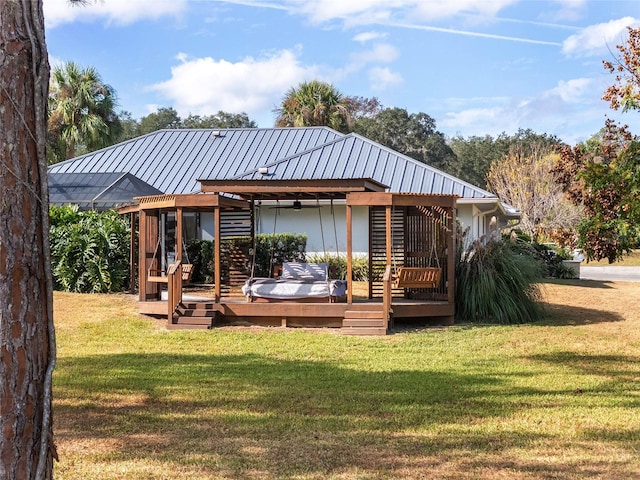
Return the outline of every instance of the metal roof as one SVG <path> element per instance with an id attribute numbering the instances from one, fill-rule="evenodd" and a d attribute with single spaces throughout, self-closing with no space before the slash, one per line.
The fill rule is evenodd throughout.
<path id="1" fill-rule="evenodd" d="M 161 192 L 169 194 L 191 193 L 201 191 L 197 179 L 216 179 L 221 180 L 270 178 L 282 180 L 311 179 L 343 179 L 368 178 L 388 186 L 391 192 L 405 193 L 452 194 L 465 198 L 497 199 L 495 195 L 356 134 L 344 135 L 326 127 L 297 128 L 189 129 L 161 130 L 94 152 L 53 165 L 49 168 L 50 184 L 54 178 L 58 183 L 63 174 L 86 174 L 126 172 Z M 135 197 L 146 193 L 136 192 Z"/>
<path id="2" fill-rule="evenodd" d="M 357 134 L 352 133 L 305 151 L 263 166 L 259 169 L 248 171 L 236 177 L 237 180 L 261 179 L 283 180 L 342 179 L 365 178 L 371 179 L 389 187 L 389 191 L 396 193 L 408 193 L 456 195 L 462 198 L 497 198 L 494 194 L 472 185 L 442 171 L 392 150 Z M 267 173 L 261 173 L 266 167 Z"/>
<path id="3" fill-rule="evenodd" d="M 50 203 L 56 205 L 76 204 L 81 209 L 109 209 L 130 202 L 132 197 L 138 195 L 155 195 L 162 192 L 129 173 L 118 172 L 102 173 L 61 173 L 49 172 L 48 177 Z"/>

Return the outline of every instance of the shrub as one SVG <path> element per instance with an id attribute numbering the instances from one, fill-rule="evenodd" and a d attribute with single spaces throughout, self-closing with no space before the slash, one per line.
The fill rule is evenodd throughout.
<path id="1" fill-rule="evenodd" d="M 480 239 L 472 242 L 467 250 L 459 249 L 456 261 L 456 315 L 459 321 L 500 323 L 504 324 L 519 324 L 538 320 L 542 316 L 541 294 L 537 283 L 543 275 L 542 264 L 533 255 L 526 253 L 517 253 L 515 247 L 525 249 L 524 245 L 496 239 Z"/>
<path id="2" fill-rule="evenodd" d="M 315 263 L 327 263 L 329 267 L 329 275 L 331 279 L 346 279 L 347 269 L 346 256 L 342 255 L 326 254 L 321 254 L 317 253 L 315 254 L 307 255 L 307 261 Z M 352 273 L 353 281 L 366 281 L 368 278 L 368 261 L 366 256 L 357 256 L 352 259 Z"/>
<path id="3" fill-rule="evenodd" d="M 52 206 L 50 210 L 51 226 L 50 232 L 52 267 L 54 288 L 69 291 L 102 293 L 120 291 L 126 287 L 129 275 L 129 226 L 127 220 L 114 211 L 97 212 L 93 211 L 78 212 L 77 208 Z"/>
<path id="4" fill-rule="evenodd" d="M 282 264 L 287 261 L 294 261 L 305 262 L 305 255 L 307 238 L 306 234 L 277 233 L 275 234 L 257 234 L 256 240 L 255 267 L 253 277 L 271 277 L 273 273 L 273 266 Z"/>
<path id="5" fill-rule="evenodd" d="M 275 234 L 256 234 L 256 246 L 255 265 L 253 276 L 258 277 L 270 277 L 273 272 L 273 265 L 281 264 L 285 261 L 305 261 L 306 235 L 302 235 L 287 233 L 279 233 Z M 194 265 L 192 280 L 195 283 L 213 283 L 213 242 L 205 240 L 191 240 L 186 246 L 188 261 Z M 243 267 L 249 274 L 253 257 L 252 247 L 249 243 L 249 237 L 227 237 L 223 239 L 222 250 L 222 274 L 224 279 L 228 273 L 230 260 L 226 253 L 234 250 L 243 252 L 249 256 L 249 261 Z"/>
<path id="6" fill-rule="evenodd" d="M 213 241 L 194 239 L 187 242 L 185 246 L 186 254 L 186 258 L 182 261 L 193 264 L 192 283 L 213 283 Z"/>

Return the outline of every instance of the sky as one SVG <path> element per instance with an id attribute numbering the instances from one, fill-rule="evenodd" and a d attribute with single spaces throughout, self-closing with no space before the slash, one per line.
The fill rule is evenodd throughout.
<path id="1" fill-rule="evenodd" d="M 50 64 L 55 67 L 71 60 L 84 67 L 92 65 L 117 92 L 119 108 L 138 119 L 163 107 L 173 107 L 183 119 L 190 114 L 211 115 L 221 111 L 246 114 L 261 127 L 273 127 L 276 108 L 288 90 L 302 82 L 316 79 L 331 83 L 345 96 L 376 97 L 384 107 L 401 107 L 412 113 L 424 112 L 436 120 L 436 128 L 445 135 L 466 137 L 515 133 L 519 128 L 555 135 L 571 145 L 587 139 L 602 129 L 607 116 L 630 126 L 632 132 L 640 134 L 640 112 L 613 112 L 600 97 L 615 78 L 602 67 L 602 59 L 613 60 L 617 45 L 625 42 L 628 26 L 640 26 L 640 0 L 158 0 L 90 0 L 86 6 L 73 6 L 66 0 L 43 0 Z"/>

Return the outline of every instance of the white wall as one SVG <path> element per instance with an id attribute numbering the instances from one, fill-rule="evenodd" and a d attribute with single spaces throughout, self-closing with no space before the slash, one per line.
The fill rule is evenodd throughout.
<path id="1" fill-rule="evenodd" d="M 346 255 L 346 207 L 342 205 L 334 205 L 334 212 L 332 216 L 330 205 L 323 205 L 318 208 L 304 208 L 298 211 L 286 208 L 279 209 L 262 206 L 258 219 L 258 233 L 274 234 L 274 221 L 276 233 L 286 232 L 307 234 L 307 252 L 336 254 L 336 251 L 342 255 Z M 353 228 L 353 249 L 354 255 L 366 255 L 368 251 L 369 232 L 367 207 L 354 207 L 352 212 Z M 336 247 L 336 235 L 337 237 L 337 250 Z"/>
<path id="2" fill-rule="evenodd" d="M 258 233 L 270 234 L 274 232 L 274 219 L 276 233 L 299 233 L 307 235 L 307 252 L 312 252 L 336 254 L 336 231 L 338 243 L 338 252 L 342 255 L 346 255 L 346 205 L 334 205 L 335 227 L 330 205 L 323 205 L 319 208 L 304 208 L 298 211 L 291 209 L 282 208 L 278 209 L 263 205 L 260 209 L 260 213 L 256 216 Z M 364 206 L 353 207 L 353 250 L 354 256 L 368 254 L 369 244 L 369 232 L 368 207 Z M 457 206 L 458 219 L 463 229 L 470 227 L 469 241 L 478 238 L 486 233 L 487 218 L 472 204 L 461 204 Z M 200 223 L 202 239 L 213 240 L 214 222 L 213 213 L 201 213 Z M 322 220 L 322 229 L 320 225 L 320 216 Z"/>

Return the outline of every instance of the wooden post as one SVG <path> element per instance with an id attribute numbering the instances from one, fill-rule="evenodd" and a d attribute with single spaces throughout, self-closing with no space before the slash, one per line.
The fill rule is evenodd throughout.
<path id="1" fill-rule="evenodd" d="M 346 239 L 347 259 L 346 257 L 347 267 L 346 277 L 347 283 L 347 302 L 350 306 L 353 302 L 352 283 L 353 278 L 352 271 L 352 258 L 353 254 L 352 241 L 353 238 L 352 233 L 352 206 L 347 204 L 346 209 Z"/>
<path id="2" fill-rule="evenodd" d="M 148 238 L 148 225 L 150 221 L 147 211 L 143 210 L 140 210 L 139 215 L 139 229 L 138 262 L 139 294 L 139 301 L 147 301 L 147 256 L 148 244 L 147 246 Z"/>
<path id="3" fill-rule="evenodd" d="M 386 247 L 386 264 L 385 273 L 383 279 L 383 301 L 385 329 L 388 329 L 389 316 L 392 308 L 392 295 L 391 286 L 392 264 L 392 251 L 393 243 L 391 223 L 392 221 L 392 206 L 388 204 L 385 208 L 385 225 Z"/>
<path id="4" fill-rule="evenodd" d="M 392 221 L 391 214 L 392 210 L 390 205 L 385 206 L 385 223 L 386 245 L 386 261 L 387 265 L 391 265 L 392 261 L 392 241 L 393 243 L 391 223 Z"/>
<path id="5" fill-rule="evenodd" d="M 130 254 L 129 258 L 130 266 L 130 285 L 129 292 L 131 293 L 135 292 L 136 276 L 135 250 L 136 240 L 136 213 L 131 211 L 130 216 Z"/>
<path id="6" fill-rule="evenodd" d="M 447 287 L 448 301 L 451 305 L 455 303 L 455 267 L 456 245 L 457 230 L 456 229 L 456 207 L 452 206 L 449 210 L 448 229 L 449 234 L 447 237 Z"/>
<path id="7" fill-rule="evenodd" d="M 387 264 L 383 278 L 383 318 L 385 330 L 388 330 L 389 326 L 389 319 L 392 311 L 391 298 L 392 298 L 391 291 L 391 265 Z"/>
<path id="8" fill-rule="evenodd" d="M 221 223 L 220 207 L 215 207 L 214 212 L 214 283 L 214 297 L 216 303 L 220 301 L 221 295 L 221 228 L 220 221 Z"/>
<path id="9" fill-rule="evenodd" d="M 148 269 L 158 269 L 158 259 L 156 255 L 156 249 L 159 237 L 159 219 L 157 210 L 152 211 L 140 210 L 139 241 L 139 301 L 160 300 L 160 284 L 148 281 Z"/>
<path id="10" fill-rule="evenodd" d="M 183 244 L 183 211 L 182 207 L 177 207 L 176 212 L 176 254 L 175 256 L 176 260 L 182 260 L 182 255 L 184 247 Z"/>

